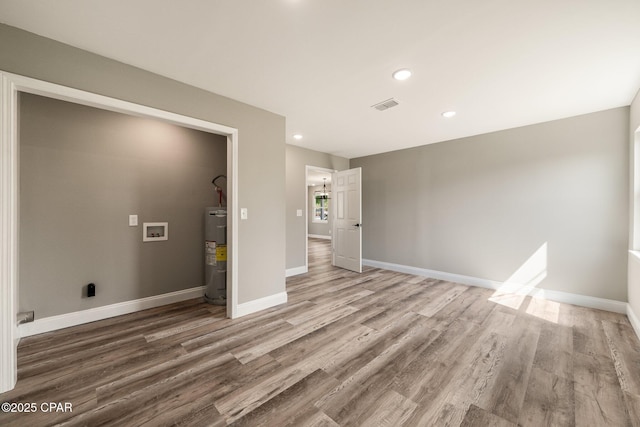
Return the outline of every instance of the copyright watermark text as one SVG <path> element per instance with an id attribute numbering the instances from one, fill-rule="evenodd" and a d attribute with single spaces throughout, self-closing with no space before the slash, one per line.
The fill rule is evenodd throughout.
<path id="1" fill-rule="evenodd" d="M 41 403 L 27 402 L 5 402 L 1 404 L 1 411 L 4 413 L 32 413 L 39 412 L 48 413 L 73 412 L 73 405 L 69 402 L 45 402 Z"/>

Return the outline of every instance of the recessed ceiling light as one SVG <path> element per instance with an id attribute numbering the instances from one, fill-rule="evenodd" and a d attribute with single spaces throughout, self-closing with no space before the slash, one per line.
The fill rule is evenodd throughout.
<path id="1" fill-rule="evenodd" d="M 294 133 L 293 138 L 297 140 L 300 140 L 304 137 L 300 134 L 295 134 Z"/>
<path id="2" fill-rule="evenodd" d="M 400 81 L 408 79 L 412 74 L 412 72 L 408 69 L 399 69 L 392 74 L 393 78 Z"/>
<path id="3" fill-rule="evenodd" d="M 447 111 L 442 113 L 442 116 L 446 118 L 451 118 L 455 116 L 456 114 L 456 112 L 454 111 Z"/>

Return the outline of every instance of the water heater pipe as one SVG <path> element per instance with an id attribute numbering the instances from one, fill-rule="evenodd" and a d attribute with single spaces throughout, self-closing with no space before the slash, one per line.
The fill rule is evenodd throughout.
<path id="1" fill-rule="evenodd" d="M 215 183 L 220 178 L 224 178 L 226 181 L 227 177 L 224 175 L 218 175 L 212 180 L 212 184 L 214 184 L 215 188 L 215 190 L 218 194 L 219 206 L 222 206 L 223 196 L 226 200 L 226 196 L 224 196 L 223 189 Z"/>

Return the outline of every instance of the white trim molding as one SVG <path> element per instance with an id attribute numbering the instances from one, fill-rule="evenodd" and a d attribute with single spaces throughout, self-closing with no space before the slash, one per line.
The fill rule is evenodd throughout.
<path id="1" fill-rule="evenodd" d="M 286 269 L 286 277 L 289 277 L 297 275 L 304 274 L 308 272 L 308 270 L 307 266 L 299 266 L 301 267 L 289 268 L 291 269 Z"/>
<path id="2" fill-rule="evenodd" d="M 161 306 L 191 299 L 202 298 L 204 295 L 206 287 L 201 286 L 174 292 L 103 306 L 75 312 L 38 319 L 33 322 L 21 324 L 19 328 L 20 337 L 25 337 L 92 322 Z"/>
<path id="3" fill-rule="evenodd" d="M 629 320 L 638 338 L 640 339 L 640 319 L 633 310 L 630 304 L 627 304 L 627 309 L 626 313 Z"/>
<path id="4" fill-rule="evenodd" d="M 627 290 L 629 302 L 627 306 L 627 316 L 638 337 L 640 338 L 640 321 L 638 315 L 640 314 L 636 310 L 634 313 L 634 307 L 640 307 L 636 301 L 636 295 L 639 289 L 638 285 L 640 284 L 640 251 L 634 250 L 629 250 L 627 268 L 628 266 Z M 640 150 L 636 153 L 640 154 Z"/>
<path id="5" fill-rule="evenodd" d="M 239 275 L 238 266 L 239 252 L 238 248 L 239 242 L 239 210 L 238 205 L 239 197 L 239 188 L 238 184 L 239 180 L 238 163 L 239 155 L 238 130 L 233 128 L 227 136 L 227 190 L 228 210 L 227 217 L 232 220 L 228 224 L 228 230 L 231 229 L 231 235 L 227 242 L 230 255 L 227 261 L 227 317 L 233 318 L 237 317 L 237 309 L 238 281 Z"/>
<path id="6" fill-rule="evenodd" d="M 393 271 L 420 276 L 449 281 L 462 284 L 487 288 L 492 289 L 498 289 L 503 283 L 495 281 L 450 273 L 397 264 L 373 260 L 363 259 L 363 265 Z M 511 289 L 511 291 L 516 291 L 516 289 Z"/>
<path id="7" fill-rule="evenodd" d="M 19 338 L 17 332 L 18 282 L 18 227 L 19 215 L 18 166 L 19 148 L 17 134 L 17 96 L 14 84 L 8 76 L 0 72 L 0 224 L 0 393 L 10 390 L 15 386 L 17 379 L 17 347 Z"/>
<path id="8" fill-rule="evenodd" d="M 288 299 L 286 291 L 280 293 L 261 298 L 244 303 L 238 304 L 237 318 L 239 317 L 247 315 L 270 308 L 278 305 L 285 304 Z"/>
<path id="9" fill-rule="evenodd" d="M 462 275 L 396 264 L 379 261 L 363 259 L 363 265 L 394 271 L 448 281 L 467 285 L 487 288 L 497 290 L 501 292 L 518 294 L 523 295 L 530 295 L 536 298 L 544 299 L 552 301 L 625 314 L 628 312 L 627 303 L 619 301 L 539 288 L 532 286 L 511 283 L 507 284 L 502 282 Z"/>

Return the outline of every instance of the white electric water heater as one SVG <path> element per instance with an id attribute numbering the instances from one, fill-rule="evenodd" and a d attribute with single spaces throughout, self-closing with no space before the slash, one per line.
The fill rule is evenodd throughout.
<path id="1" fill-rule="evenodd" d="M 227 211 L 225 207 L 211 207 L 205 209 L 205 234 L 204 238 L 205 260 L 205 281 L 206 287 L 204 299 L 207 303 L 218 305 L 226 305 L 226 281 L 227 259 Z"/>

